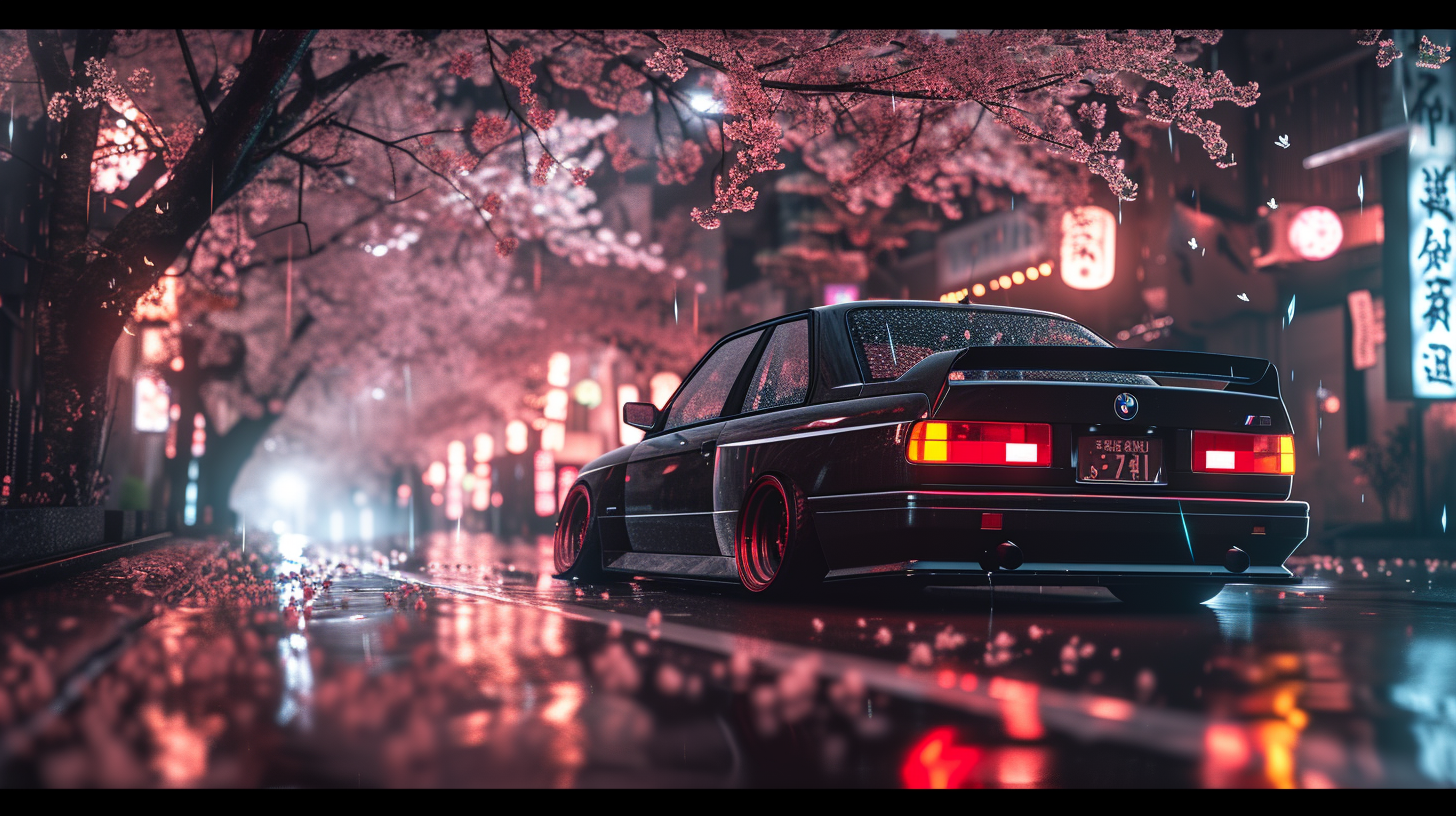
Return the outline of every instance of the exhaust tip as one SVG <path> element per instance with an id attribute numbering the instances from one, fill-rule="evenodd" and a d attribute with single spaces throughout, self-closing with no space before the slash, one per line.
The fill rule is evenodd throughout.
<path id="1" fill-rule="evenodd" d="M 1225 558 L 1225 566 L 1230 572 L 1237 573 L 1243 573 L 1250 567 L 1250 557 L 1246 552 L 1237 547 L 1233 547 L 1227 550 Z"/>
<path id="2" fill-rule="evenodd" d="M 996 546 L 996 560 L 999 567 L 1008 570 L 1014 570 L 1020 567 L 1024 562 L 1023 555 L 1019 547 L 1010 541 L 1006 541 Z"/>

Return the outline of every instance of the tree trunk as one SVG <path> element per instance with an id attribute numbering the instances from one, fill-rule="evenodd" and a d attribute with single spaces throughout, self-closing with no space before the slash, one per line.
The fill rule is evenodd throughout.
<path id="1" fill-rule="evenodd" d="M 204 455 L 200 461 L 199 492 L 199 519 L 205 512 L 203 508 L 210 507 L 214 527 L 230 528 L 235 525 L 235 515 L 230 506 L 230 493 L 247 461 L 258 444 L 280 416 L 266 411 L 260 418 L 242 418 L 224 435 L 214 437 L 210 433 Z"/>
<path id="2" fill-rule="evenodd" d="M 153 286 L 191 237 L 207 223 L 215 207 L 243 188 L 269 159 L 253 153 L 277 108 L 277 99 L 313 39 L 314 31 L 271 30 L 262 36 L 243 64 L 232 89 L 216 108 L 213 120 L 174 169 L 169 182 L 143 207 L 130 211 L 100 245 L 89 244 L 90 157 L 96 143 L 101 109 L 74 106 L 61 125 L 49 224 L 49 240 L 37 322 L 42 388 L 37 477 L 19 490 L 23 502 L 39 504 L 97 504 L 104 496 L 99 480 L 108 410 L 106 387 L 111 351 L 133 304 Z M 37 30 L 30 35 L 30 52 L 50 96 L 71 91 L 85 75 L 85 59 L 106 54 L 112 31 L 85 31 L 78 34 L 73 66 L 67 67 L 58 33 Z"/>

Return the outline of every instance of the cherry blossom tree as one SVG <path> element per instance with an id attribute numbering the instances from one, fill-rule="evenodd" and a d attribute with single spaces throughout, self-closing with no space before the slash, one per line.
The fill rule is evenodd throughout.
<path id="1" fill-rule="evenodd" d="M 37 480 L 16 490 L 29 503 L 95 503 L 107 416 L 106 361 L 134 306 L 167 271 L 202 278 L 219 297 L 246 298 L 252 255 L 302 262 L 327 252 L 357 252 L 356 230 L 372 222 L 409 222 L 394 213 L 424 203 L 423 231 L 443 230 L 510 258 L 527 241 L 581 265 L 653 274 L 652 235 L 635 244 L 590 229 L 590 206 L 579 199 L 599 170 L 620 176 L 649 165 L 660 185 L 684 184 L 697 201 L 689 216 L 704 229 L 755 206 L 764 175 L 782 168 L 781 152 L 794 149 L 825 182 L 825 195 L 853 216 L 867 216 L 904 193 L 955 218 L 968 180 L 1046 200 L 1075 198 L 1090 173 L 1126 200 L 1138 192 L 1117 155 L 1122 140 L 1157 124 L 1194 134 L 1221 167 L 1233 163 L 1210 113 L 1218 103 L 1254 104 L 1258 89 L 1189 65 L 1188 56 L 1220 37 L 1217 31 L 960 31 L 951 36 L 922 31 L 172 31 L 0 32 L 0 100 L 15 103 L 16 115 L 47 122 L 47 147 L 32 165 L 41 180 L 48 224 L 46 244 L 28 251 L 7 241 L 0 250 L 24 258 L 38 274 L 36 329 L 43 380 Z M 238 400 L 268 404 L 291 393 L 288 376 Z M 607 123 L 651 119 L 650 135 Z M 525 192 L 552 189 L 549 201 Z M 287 345 L 297 327 L 276 335 Z M 589 109 L 602 119 L 571 115 Z"/>

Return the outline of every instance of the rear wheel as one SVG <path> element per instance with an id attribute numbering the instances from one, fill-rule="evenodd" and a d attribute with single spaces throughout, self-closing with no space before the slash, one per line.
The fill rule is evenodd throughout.
<path id="1" fill-rule="evenodd" d="M 740 514 L 735 546 L 735 553 L 740 580 L 749 591 L 768 597 L 788 597 L 807 594 L 820 585 L 826 572 L 823 556 L 808 519 L 802 495 L 794 486 L 775 476 L 764 476 L 757 481 L 749 491 Z"/>
<path id="2" fill-rule="evenodd" d="M 599 582 L 603 577 L 600 548 L 593 522 L 590 493 L 584 484 L 576 484 L 568 494 L 559 517 L 554 539 L 554 565 L 559 578 L 589 582 Z"/>
<path id="3" fill-rule="evenodd" d="M 1223 588 L 1223 584 L 1195 583 L 1197 584 L 1152 584 L 1118 585 L 1108 587 L 1114 596 L 1128 605 L 1143 608 L 1166 609 L 1191 609 L 1216 597 Z"/>

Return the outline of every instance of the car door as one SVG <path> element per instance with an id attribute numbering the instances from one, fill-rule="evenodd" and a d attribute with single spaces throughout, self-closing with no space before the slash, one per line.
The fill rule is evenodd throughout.
<path id="1" fill-rule="evenodd" d="M 628 535 L 632 551 L 721 556 L 715 533 L 713 495 L 717 439 L 727 419 L 725 409 L 764 332 L 758 330 L 724 340 L 705 357 L 669 403 L 662 429 L 640 442 L 629 457 L 624 494 Z"/>

